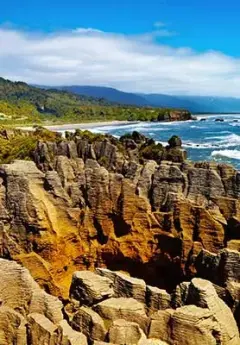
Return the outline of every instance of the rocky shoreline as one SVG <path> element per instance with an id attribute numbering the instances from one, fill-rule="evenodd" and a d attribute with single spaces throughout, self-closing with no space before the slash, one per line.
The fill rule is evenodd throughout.
<path id="1" fill-rule="evenodd" d="M 11 320 L 7 324 L 0 321 L 0 340 L 3 333 L 3 344 L 12 344 L 6 336 L 20 337 L 16 344 L 49 344 L 70 345 L 111 343 L 116 344 L 166 344 L 173 345 L 211 344 L 234 345 L 240 344 L 238 329 L 240 325 L 240 236 L 240 173 L 226 164 L 188 162 L 179 137 L 170 138 L 168 146 L 164 147 L 136 132 L 118 139 L 108 136 L 97 135 L 84 131 L 76 131 L 75 135 L 67 132 L 65 139 L 39 140 L 33 153 L 33 161 L 18 161 L 0 166 L 1 217 L 0 222 L 0 272 L 5 285 L 0 288 L 1 312 Z M 24 300 L 26 296 L 34 296 L 35 292 L 25 292 L 33 286 L 38 290 L 36 300 Z M 31 282 L 29 287 L 23 284 L 26 279 Z M 37 286 L 30 275 L 48 294 Z M 116 271 L 128 272 L 129 276 Z M 30 273 L 19 265 L 23 265 Z"/>

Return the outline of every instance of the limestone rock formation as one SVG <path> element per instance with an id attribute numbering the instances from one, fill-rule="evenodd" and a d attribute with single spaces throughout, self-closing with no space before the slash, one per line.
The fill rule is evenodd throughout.
<path id="1" fill-rule="evenodd" d="M 94 309 L 102 318 L 113 322 L 114 320 L 123 319 L 127 321 L 137 323 L 146 334 L 147 332 L 150 321 L 145 312 L 145 309 L 143 304 L 137 301 L 132 298 L 125 298 L 121 297 L 119 298 L 111 298 L 100 303 L 95 306 Z"/>
<path id="2" fill-rule="evenodd" d="M 138 324 L 132 322 L 128 322 L 122 319 L 121 319 L 114 321 L 109 330 L 108 335 L 109 341 L 115 344 L 127 344 L 131 345 L 138 344 L 142 337 L 144 337 L 142 332 Z"/>
<path id="3" fill-rule="evenodd" d="M 140 302 L 145 302 L 146 296 L 146 283 L 141 279 L 134 278 L 120 272 L 113 272 L 106 269 L 97 269 L 96 271 L 102 276 L 108 277 L 108 278 L 112 280 L 113 284 L 114 292 L 115 297 L 131 297 Z"/>
<path id="4" fill-rule="evenodd" d="M 73 283 L 70 290 L 70 299 L 65 304 L 73 304 L 71 320 L 66 313 L 62 314 L 62 304 L 57 298 L 49 295 L 37 285 L 25 268 L 14 262 L 0 259 L 0 274 L 4 282 L 0 290 L 0 343 L 4 345 L 85 345 L 90 344 L 101 345 L 106 344 L 147 345 L 171 345 L 176 344 L 195 345 L 239 345 L 240 341 L 238 327 L 231 310 L 219 296 L 212 283 L 206 280 L 195 278 L 189 283 L 182 283 L 178 293 L 168 295 L 167 292 L 151 286 L 145 285 L 145 300 L 142 294 L 136 293 L 136 297 L 141 296 L 141 302 L 131 297 L 142 285 L 142 281 L 128 276 L 122 273 L 99 269 L 96 273 L 83 271 L 73 273 Z M 104 300 L 94 300 L 96 304 L 82 307 L 79 303 L 93 301 L 93 296 L 98 296 L 101 291 L 109 291 L 109 286 L 112 293 L 104 295 Z M 183 304 L 178 308 L 169 308 L 173 302 Z M 149 308 L 149 291 L 151 291 L 153 304 Z M 124 290 L 125 297 L 111 297 L 114 290 L 114 296 L 119 296 Z M 82 301 L 78 302 L 71 296 L 76 296 Z M 95 281 L 96 287 L 90 284 Z M 127 284 L 123 289 L 124 280 Z M 121 278 L 121 285 L 117 279 Z M 81 300 L 81 287 L 83 292 Z M 168 301 L 170 296 L 173 301 Z M 89 298 L 86 297 L 89 290 Z"/>
<path id="5" fill-rule="evenodd" d="M 141 150 L 151 147 L 154 152 L 154 146 L 145 137 L 136 135 L 131 138 L 135 144 L 135 148 L 124 147 L 126 138 L 121 142 L 114 138 L 104 137 L 90 138 L 80 134 L 68 140 L 54 142 L 39 142 L 35 152 L 36 165 L 29 161 L 17 161 L 12 164 L 2 166 L 0 170 L 1 217 L 0 222 L 0 256 L 17 260 L 29 269 L 35 280 L 49 292 L 57 296 L 67 297 L 72 275 L 76 270 L 93 270 L 97 267 L 106 267 L 110 269 L 127 271 L 131 274 L 163 289 L 172 289 L 185 277 L 189 279 L 194 276 L 199 269 L 195 264 L 202 250 L 216 254 L 226 246 L 237 249 L 240 214 L 239 209 L 240 181 L 239 173 L 229 166 L 212 163 L 175 163 L 173 157 L 168 157 L 169 161 L 158 162 L 141 157 Z M 174 145 L 180 144 L 176 139 Z"/>
<path id="6" fill-rule="evenodd" d="M 47 293 L 60 297 L 64 302 L 64 312 L 70 323 L 77 320 L 84 308 L 89 308 L 88 315 L 84 320 L 96 320 L 92 313 L 97 313 L 104 326 L 102 339 L 96 339 L 88 332 L 93 341 L 106 341 L 110 323 L 123 318 L 128 322 L 137 323 L 147 338 L 149 324 L 154 339 L 158 331 L 158 322 L 162 329 L 162 336 L 156 340 L 169 342 L 179 341 L 167 324 L 175 321 L 180 333 L 185 331 L 184 319 L 192 317 L 191 329 L 201 338 L 203 315 L 212 334 L 203 335 L 201 341 L 215 341 L 220 336 L 226 344 L 235 341 L 236 329 L 232 313 L 240 327 L 240 267 L 239 263 L 240 237 L 240 173 L 228 165 L 205 162 L 192 163 L 186 160 L 180 142 L 176 137 L 166 149 L 137 133 L 119 140 L 108 136 L 94 135 L 80 132 L 65 139 L 59 139 L 54 142 L 39 141 L 34 154 L 34 161 L 18 161 L 0 166 L 0 257 L 19 262 L 30 271 L 34 281 L 23 268 L 12 261 L 1 261 L 5 281 L 0 288 L 0 299 L 5 301 L 2 307 L 11 309 L 0 311 L 18 325 L 19 330 L 3 331 L 2 336 L 6 344 L 9 331 L 12 338 L 17 331 L 20 340 L 25 337 L 22 325 L 29 319 L 37 330 L 45 328 L 47 338 L 63 339 L 69 331 L 60 325 L 62 321 L 62 304 Z M 213 300 L 204 299 L 205 290 L 194 280 L 190 280 L 196 276 L 210 280 L 215 284 L 207 293 Z M 77 290 L 72 286 L 69 303 L 69 291 L 74 271 L 97 271 L 97 274 L 81 273 Z M 219 318 L 223 309 L 228 319 Z M 210 309 L 212 300 L 219 310 Z M 231 320 L 233 328 L 227 326 L 227 320 Z M 78 337 L 74 332 L 71 342 Z M 34 280 L 46 291 L 41 290 Z M 52 333 L 50 323 L 55 327 Z M 9 284 L 13 290 L 8 290 Z"/>
<path id="7" fill-rule="evenodd" d="M 92 305 L 105 299 L 113 296 L 113 290 L 112 286 L 113 284 L 111 280 L 107 278 L 99 276 L 90 271 L 83 271 L 81 272 L 76 272 L 73 274 L 72 283 L 70 289 L 70 296 L 86 305 Z"/>
<path id="8" fill-rule="evenodd" d="M 107 332 L 104 322 L 100 315 L 93 310 L 87 307 L 82 306 L 75 314 L 73 317 L 71 324 L 74 329 L 86 335 L 88 339 L 93 340 L 105 340 Z"/>
<path id="9" fill-rule="evenodd" d="M 62 304 L 59 299 L 48 294 L 42 289 L 38 285 L 33 279 L 27 270 L 15 262 L 2 259 L 0 259 L 0 275 L 1 279 L 0 290 L 0 344 L 5 345 L 87 345 L 86 337 L 82 333 L 76 332 L 69 326 L 63 318 L 62 309 Z"/>

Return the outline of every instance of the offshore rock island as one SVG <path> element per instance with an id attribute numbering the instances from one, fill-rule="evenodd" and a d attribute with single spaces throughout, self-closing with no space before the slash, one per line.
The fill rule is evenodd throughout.
<path id="1" fill-rule="evenodd" d="M 127 344 L 212 345 L 239 345 L 240 309 L 239 295 L 240 291 L 240 173 L 229 165 L 210 162 L 189 162 L 179 137 L 173 136 L 166 147 L 136 132 L 117 139 L 109 135 L 101 135 L 78 130 L 74 133 L 67 133 L 64 139 L 58 134 L 37 127 L 35 132 L 12 130 L 2 130 L 0 134 L 1 147 L 0 190 L 1 199 L 0 262 L 1 281 L 0 290 L 0 344 L 35 345 Z"/>

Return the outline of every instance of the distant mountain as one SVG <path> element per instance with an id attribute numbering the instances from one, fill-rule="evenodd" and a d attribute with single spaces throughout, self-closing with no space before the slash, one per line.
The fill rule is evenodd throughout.
<path id="1" fill-rule="evenodd" d="M 190 114 L 188 111 L 178 112 L 173 112 L 169 109 L 145 106 L 148 102 L 140 96 L 133 94 L 122 93 L 110 88 L 112 97 L 107 100 L 102 97 L 104 94 L 99 91 L 96 98 L 89 95 L 83 95 L 84 90 L 78 87 L 74 88 L 75 93 L 71 92 L 72 88 L 58 88 L 38 87 L 29 85 L 23 82 L 13 82 L 0 77 L 0 117 L 1 121 L 12 121 L 39 122 L 47 120 L 60 120 L 64 122 L 87 121 L 91 121 L 95 120 L 102 121 L 110 120 L 153 121 L 168 120 L 172 117 L 185 120 L 190 118 Z M 109 88 L 104 89 L 105 94 L 109 95 Z M 99 88 L 90 88 L 89 90 L 99 90 Z M 120 106 L 120 100 L 125 103 Z M 136 102 L 137 106 L 132 105 Z M 113 103 L 113 94 L 115 95 Z"/>
<path id="2" fill-rule="evenodd" d="M 149 106 L 151 106 L 147 99 L 139 95 L 132 93 L 123 92 L 113 88 L 108 87 L 92 86 L 62 86 L 56 88 L 59 89 L 70 92 L 75 94 L 89 96 L 97 98 L 102 98 L 107 100 L 111 102 L 128 105 Z"/>
<path id="3" fill-rule="evenodd" d="M 186 109 L 194 113 L 233 113 L 240 112 L 240 98 L 201 96 L 191 96 L 177 95 L 177 96 L 162 94 L 141 94 L 124 92 L 110 87 L 94 86 L 80 86 L 76 85 L 74 86 L 70 86 L 50 87 L 56 89 L 70 92 L 79 95 L 92 97 L 100 99 L 104 99 L 110 102 L 114 102 L 120 104 L 149 107 L 173 108 L 180 109 Z M 51 88 L 46 86 L 40 86 L 43 88 Z"/>
<path id="4" fill-rule="evenodd" d="M 145 98 L 151 105 L 151 106 L 160 107 L 174 108 L 187 109 L 191 111 L 192 112 L 198 111 L 199 107 L 199 106 L 194 103 L 196 102 L 186 99 L 184 99 L 178 96 L 174 96 L 162 94 L 141 94 L 141 96 Z"/>
<path id="5" fill-rule="evenodd" d="M 181 99 L 192 102 L 194 105 L 196 109 L 195 111 L 200 112 L 212 112 L 216 113 L 220 112 L 225 113 L 235 113 L 240 112 L 240 100 L 239 98 L 227 97 L 196 96 L 181 96 Z"/>
<path id="6" fill-rule="evenodd" d="M 13 82 L 0 77 L 0 111 L 1 117 L 6 115 L 11 116 L 11 118 L 25 117 L 26 118 L 33 117 L 35 118 L 41 115 L 53 115 L 57 117 L 70 116 L 79 116 L 79 118 L 85 114 L 81 107 L 96 107 L 115 106 L 110 102 L 103 99 L 95 98 L 89 96 L 73 94 L 63 90 L 49 89 L 38 88 L 23 82 Z M 96 116 L 93 112 L 92 117 Z"/>

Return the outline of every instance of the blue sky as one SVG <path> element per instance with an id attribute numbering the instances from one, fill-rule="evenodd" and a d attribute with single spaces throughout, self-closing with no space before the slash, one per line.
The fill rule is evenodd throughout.
<path id="1" fill-rule="evenodd" d="M 152 29 L 154 23 L 159 21 L 165 23 L 168 29 L 177 33 L 175 36 L 169 37 L 166 41 L 174 46 L 189 46 L 200 51 L 207 49 L 219 50 L 228 54 L 240 56 L 240 46 L 237 42 L 239 37 L 240 31 L 239 15 L 240 11 L 240 2 L 236 0 L 230 0 L 226 1 L 220 0 L 138 0 L 123 0 L 119 1 L 109 0 L 91 0 L 87 1 L 75 0 L 10 0 L 4 1 L 1 5 L 0 18 L 1 23 L 10 23 L 21 28 L 32 30 L 52 31 L 77 28 L 78 27 L 90 27 L 100 29 L 106 31 L 130 34 L 143 33 Z"/>
<path id="2" fill-rule="evenodd" d="M 240 96 L 236 88 L 240 89 L 240 48 L 239 42 L 240 26 L 239 21 L 240 5 L 239 1 L 205 0 L 159 0 L 137 1 L 91 0 L 87 1 L 75 0 L 9 0 L 1 3 L 0 20 L 0 75 L 11 78 L 50 84 L 93 84 L 113 86 L 126 90 L 150 92 L 164 92 L 172 94 L 205 94 L 220 95 L 224 94 Z M 225 84 L 220 88 L 219 83 Z"/>

